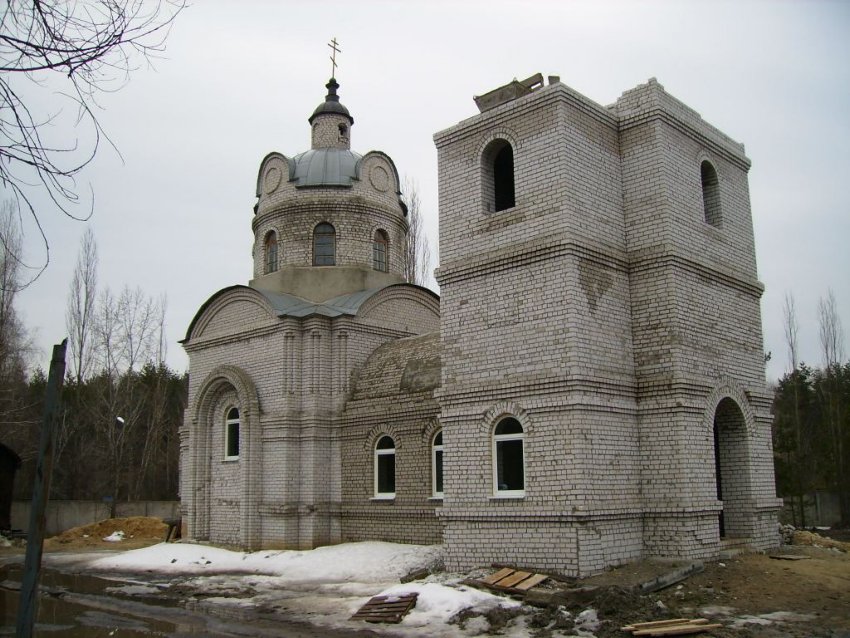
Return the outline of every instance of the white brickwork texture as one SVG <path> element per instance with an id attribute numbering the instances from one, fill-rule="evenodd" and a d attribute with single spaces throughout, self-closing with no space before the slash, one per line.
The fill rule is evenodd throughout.
<path id="1" fill-rule="evenodd" d="M 222 290 L 203 307 L 184 343 L 190 357 L 190 397 L 181 438 L 181 497 L 191 536 L 249 547 L 306 547 L 364 539 L 445 544 L 450 570 L 503 562 L 579 576 L 644 556 L 711 558 L 730 545 L 765 549 L 778 544 L 770 430 L 770 399 L 765 386 L 757 274 L 744 149 L 650 79 L 605 108 L 558 82 L 487 111 L 437 134 L 440 224 L 440 297 L 400 282 L 407 221 L 398 200 L 398 173 L 389 157 L 376 151 L 361 157 L 357 176 L 348 187 L 298 187 L 287 179 L 291 159 L 273 152 L 260 165 L 256 215 L 252 224 L 255 263 L 252 286 L 270 291 L 278 280 L 265 275 L 265 235 L 277 233 L 281 277 L 298 277 L 312 266 L 312 231 L 320 221 L 335 225 L 337 267 L 371 267 L 374 231 L 381 228 L 389 234 L 389 272 L 383 288 L 346 315 L 278 316 L 264 295 L 245 286 Z M 503 417 L 515 417 L 523 427 L 524 491 L 503 495 L 494 484 L 494 430 Z M 494 213 L 494 174 L 485 149 L 495 140 L 505 140 L 513 150 L 515 206 Z M 395 440 L 396 497 L 375 498 L 375 443 L 385 434 Z M 338 130 L 345 117 L 330 114 L 315 118 L 313 147 L 349 149 Z M 224 461 L 224 413 L 235 404 L 243 414 L 239 461 Z M 707 160 L 717 172 L 718 219 L 706 222 L 700 165 Z M 432 441 L 443 430 L 444 497 L 433 498 Z"/>

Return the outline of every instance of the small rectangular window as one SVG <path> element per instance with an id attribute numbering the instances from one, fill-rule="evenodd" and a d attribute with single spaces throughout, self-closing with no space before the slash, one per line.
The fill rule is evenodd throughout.
<path id="1" fill-rule="evenodd" d="M 235 422 L 229 421 L 226 426 L 225 458 L 228 460 L 234 460 L 239 458 L 239 435 L 240 425 L 238 421 Z"/>
<path id="2" fill-rule="evenodd" d="M 386 246 L 384 243 L 376 241 L 373 246 L 373 269 L 382 272 L 386 272 L 387 268 L 386 261 Z"/>
<path id="3" fill-rule="evenodd" d="M 434 466 L 434 497 L 443 497 L 443 452 L 442 449 L 435 451 Z"/>
<path id="4" fill-rule="evenodd" d="M 381 496 L 394 496 L 395 492 L 395 454 L 382 454 L 377 457 L 377 494 Z"/>
<path id="5" fill-rule="evenodd" d="M 432 441 L 432 498 L 439 499 L 443 499 L 443 435 L 441 430 L 434 437 Z"/>
<path id="6" fill-rule="evenodd" d="M 375 446 L 374 467 L 375 499 L 393 499 L 395 496 L 395 444 L 392 438 L 385 435 L 380 438 Z"/>
<path id="7" fill-rule="evenodd" d="M 524 490 L 523 449 L 523 440 L 503 440 L 496 442 L 498 491 L 519 491 Z"/>

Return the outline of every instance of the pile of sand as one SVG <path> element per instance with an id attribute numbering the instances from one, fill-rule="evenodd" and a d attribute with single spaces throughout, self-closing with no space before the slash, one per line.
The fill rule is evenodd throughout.
<path id="1" fill-rule="evenodd" d="M 120 546 L 130 540 L 139 541 L 164 541 L 168 526 L 159 518 L 137 516 L 133 517 L 108 519 L 87 525 L 69 529 L 54 537 L 47 539 L 46 545 L 54 547 L 71 544 L 78 546 L 104 546 L 109 545 Z M 123 532 L 125 541 L 114 543 L 102 540 L 118 531 Z"/>
<path id="2" fill-rule="evenodd" d="M 813 532 L 801 530 L 796 530 L 793 534 L 793 545 L 799 545 L 814 546 L 826 548 L 834 548 L 846 552 L 850 551 L 850 543 L 842 542 L 825 537 Z"/>

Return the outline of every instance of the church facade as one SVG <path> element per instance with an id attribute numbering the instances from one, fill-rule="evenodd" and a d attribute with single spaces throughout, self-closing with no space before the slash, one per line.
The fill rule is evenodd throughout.
<path id="1" fill-rule="evenodd" d="M 778 543 L 770 429 L 770 400 L 765 385 L 757 274 L 744 149 L 652 81 L 624 93 L 613 106 L 600 106 L 551 76 L 547 85 L 539 75 L 475 98 L 481 113 L 435 135 L 438 150 L 441 296 L 403 281 L 407 212 L 394 163 L 385 153 L 351 151 L 352 116 L 339 100 L 336 80 L 310 118 L 312 149 L 292 157 L 271 152 L 260 165 L 253 229 L 254 273 L 248 284 L 223 288 L 200 308 L 183 343 L 190 360 L 189 402 L 181 435 L 181 499 L 188 537 L 241 546 L 308 548 L 357 539 L 444 544 L 451 570 L 506 562 L 578 576 L 647 556 L 713 557 L 726 547 L 768 548 Z"/>

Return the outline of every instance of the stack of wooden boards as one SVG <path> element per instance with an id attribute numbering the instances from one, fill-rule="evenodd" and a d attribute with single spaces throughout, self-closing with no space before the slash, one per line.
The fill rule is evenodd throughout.
<path id="1" fill-rule="evenodd" d="M 508 568 L 504 568 L 486 577 L 474 581 L 470 581 L 470 584 L 485 587 L 492 590 L 518 594 L 523 594 L 533 587 L 545 581 L 549 576 L 543 574 L 539 574 Z"/>
<path id="2" fill-rule="evenodd" d="M 374 596 L 352 616 L 350 620 L 362 620 L 373 623 L 399 623 L 408 612 L 415 607 L 418 596 L 418 592 L 395 595 Z"/>
<path id="3" fill-rule="evenodd" d="M 657 621 L 640 623 L 636 623 L 620 628 L 624 631 L 630 633 L 635 636 L 644 636 L 657 637 L 692 635 L 722 627 L 722 624 L 712 624 L 705 618 L 692 619 L 682 618 Z"/>

